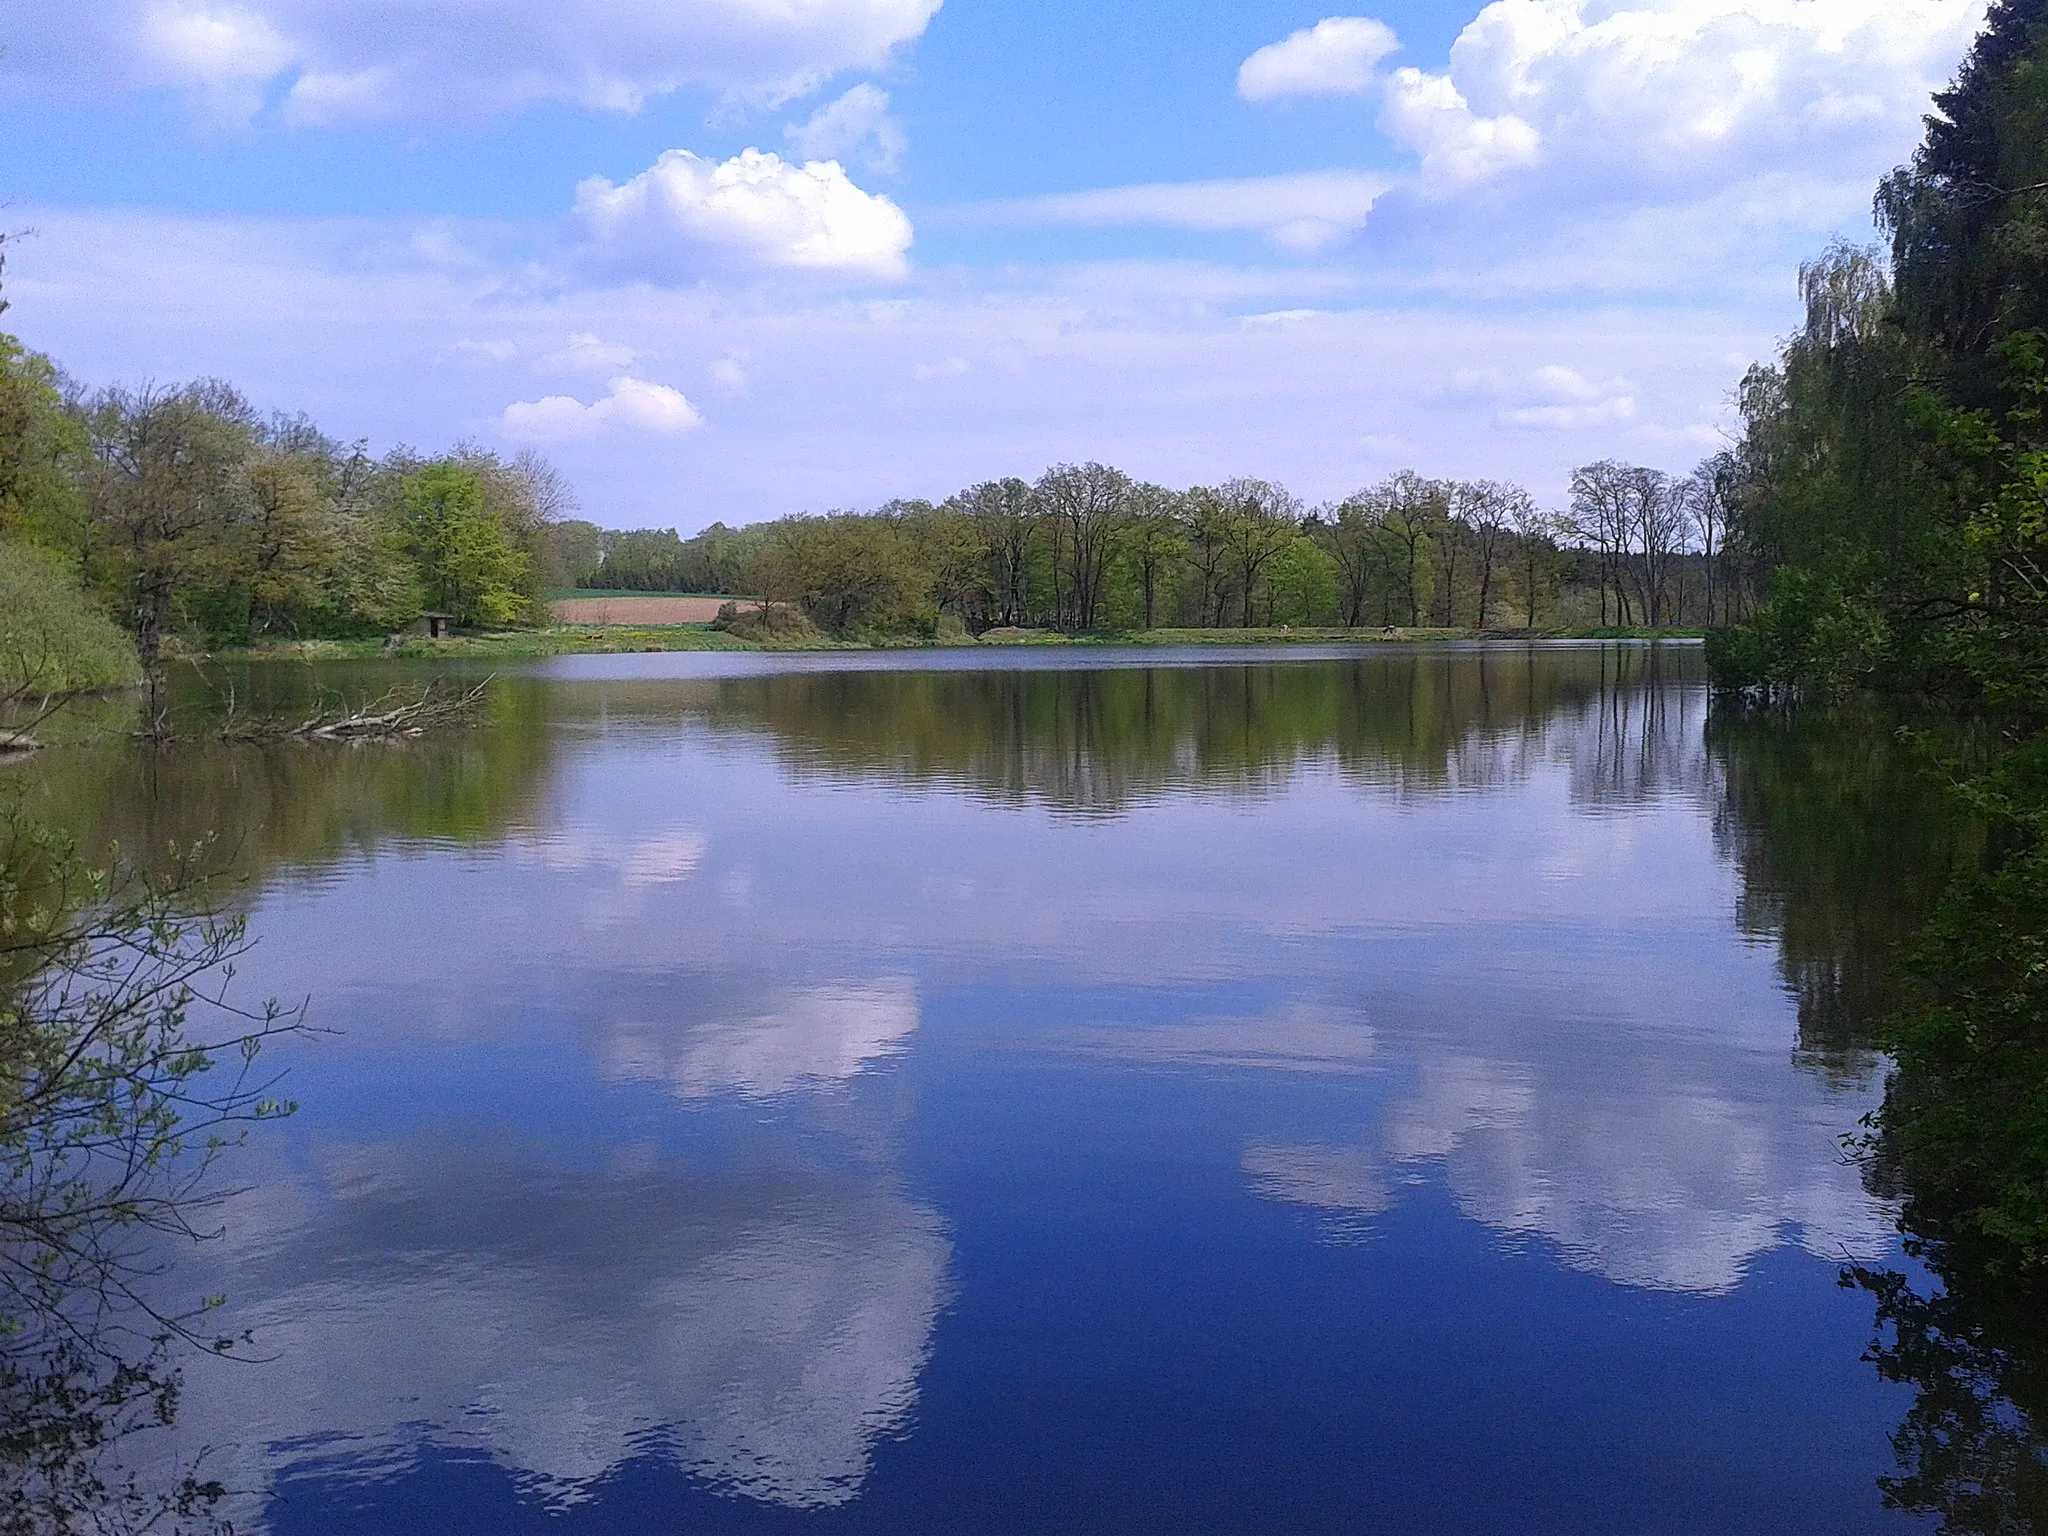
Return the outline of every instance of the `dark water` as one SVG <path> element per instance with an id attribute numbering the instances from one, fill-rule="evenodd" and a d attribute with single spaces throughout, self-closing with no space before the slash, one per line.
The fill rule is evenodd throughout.
<path id="1" fill-rule="evenodd" d="M 40 814 L 134 856 L 215 829 L 260 941 L 237 987 L 309 1002 L 324 1035 L 283 1051 L 300 1113 L 241 1152 L 223 1239 L 181 1271 L 227 1294 L 270 1363 L 191 1366 L 179 1430 L 271 1531 L 1864 1532 L 1913 1524 L 1879 1499 L 1910 1392 L 1870 1368 L 1871 1302 L 1836 1282 L 1844 1263 L 1899 1264 L 1891 1213 L 1837 1146 L 1882 1089 L 1866 1034 L 1888 957 L 1941 887 L 1956 838 L 1929 792 L 1864 723 L 1733 720 L 1711 712 L 1696 649 L 1588 646 L 1292 655 L 1025 654 L 983 669 L 913 658 L 577 657 L 501 680 L 481 727 L 392 747 L 57 748 L 26 772 Z M 367 687 L 369 674 L 276 667 L 234 679 L 242 708 Z"/>

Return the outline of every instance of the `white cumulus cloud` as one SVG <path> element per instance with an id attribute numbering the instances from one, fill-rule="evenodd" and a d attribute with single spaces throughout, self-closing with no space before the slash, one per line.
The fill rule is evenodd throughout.
<path id="1" fill-rule="evenodd" d="M 1579 197 L 1652 186 L 1698 193 L 1793 162 L 1818 175 L 1835 168 L 1865 176 L 1873 147 L 1887 130 L 1916 127 L 1929 93 L 1946 79 L 1983 16 L 1983 0 L 1642 0 L 1613 4 L 1582 0 L 1494 0 L 1461 32 L 1443 72 L 1401 69 L 1387 82 L 1380 127 L 1394 140 L 1421 155 L 1425 183 L 1447 191 L 1543 164 Z"/>
<path id="2" fill-rule="evenodd" d="M 1241 63 L 1237 79 L 1237 95 L 1246 101 L 1261 102 L 1289 96 L 1359 94 L 1373 86 L 1375 66 L 1400 46 L 1394 32 L 1381 21 L 1360 17 L 1330 17 L 1255 51 Z"/>
<path id="3" fill-rule="evenodd" d="M 1413 68 L 1403 68 L 1389 82 L 1381 119 L 1383 130 L 1420 154 L 1424 184 L 1433 190 L 1449 190 L 1491 179 L 1504 171 L 1534 165 L 1541 159 L 1542 141 L 1538 130 L 1515 114 L 1479 117 L 1449 76 L 1428 74 Z"/>
<path id="4" fill-rule="evenodd" d="M 502 412 L 502 426 L 509 437 L 538 440 L 589 437 L 614 424 L 641 432 L 673 436 L 701 427 L 703 419 L 691 402 L 675 388 L 622 375 L 611 380 L 609 394 L 588 404 L 566 395 L 550 395 L 533 402 L 514 402 Z"/>
<path id="5" fill-rule="evenodd" d="M 9 49 L 0 59 L 0 85 L 93 98 L 162 86 L 188 90 L 217 107 L 230 100 L 244 118 L 259 109 L 266 85 L 281 88 L 283 117 L 309 127 L 396 121 L 474 121 L 553 101 L 604 111 L 634 111 L 648 99 L 690 85 L 735 98 L 774 103 L 798 97 L 839 72 L 882 65 L 897 47 L 921 35 L 940 0 L 563 0 L 538 8 L 518 0 L 419 3 L 415 0 L 242 0 L 241 4 L 209 5 L 202 0 L 21 0 L 10 8 Z"/>
<path id="6" fill-rule="evenodd" d="M 837 99 L 819 108 L 806 122 L 785 127 L 785 137 L 805 160 L 852 160 L 870 170 L 891 174 L 899 168 L 908 145 L 901 128 L 889 114 L 890 99 L 887 93 L 867 82 L 854 86 Z"/>
<path id="7" fill-rule="evenodd" d="M 725 273 L 780 270 L 892 281 L 906 276 L 913 231 L 909 220 L 891 199 L 859 189 L 835 161 L 789 164 L 775 154 L 751 148 L 721 163 L 681 150 L 668 150 L 650 169 L 618 186 L 594 176 L 578 186 L 572 222 L 593 264 L 626 276 L 674 282 Z"/>
<path id="8" fill-rule="evenodd" d="M 165 3 L 150 6 L 140 17 L 141 45 L 160 61 L 164 69 L 183 80 L 215 117 L 243 121 L 259 108 L 266 83 L 292 62 L 293 48 L 262 15 L 241 8 Z"/>

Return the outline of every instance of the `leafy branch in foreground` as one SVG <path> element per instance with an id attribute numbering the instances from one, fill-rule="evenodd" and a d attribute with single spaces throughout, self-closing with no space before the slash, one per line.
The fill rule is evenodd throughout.
<path id="1" fill-rule="evenodd" d="M 215 1165 L 252 1124 L 291 1112 L 256 1066 L 263 1043 L 300 1023 L 272 1002 L 250 1012 L 229 1001 L 236 959 L 249 946 L 243 920 L 208 908 L 201 849 L 186 850 L 162 880 L 87 867 L 62 840 L 12 814 L 0 815 L 0 1465 L 10 1490 L 0 1502 L 0 1534 L 81 1530 L 146 1530 L 200 1516 L 223 1491 L 187 1471 L 164 1488 L 114 1466 L 107 1453 L 131 1431 L 170 1424 L 179 1388 L 172 1352 L 187 1345 L 226 1354 L 243 1341 L 205 1331 L 218 1297 L 178 1306 L 162 1299 L 170 1244 L 215 1236 L 205 1217 L 227 1194 Z"/>

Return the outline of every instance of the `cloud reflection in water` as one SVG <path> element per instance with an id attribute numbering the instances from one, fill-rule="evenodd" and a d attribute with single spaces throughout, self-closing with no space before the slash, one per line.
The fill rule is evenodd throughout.
<path id="1" fill-rule="evenodd" d="M 542 1164 L 501 1145 L 424 1139 L 348 1149 L 325 1160 L 322 1188 L 286 1202 L 269 1195 L 233 1214 L 247 1250 L 227 1280 L 249 1303 L 237 1315 L 290 1369 L 267 1370 L 210 1362 L 189 1373 L 181 1437 L 232 1448 L 231 1486 L 259 1489 L 297 1468 L 373 1480 L 404 1470 L 428 1445 L 482 1451 L 555 1505 L 577 1502 L 624 1461 L 653 1452 L 732 1493 L 799 1509 L 839 1505 L 858 1494 L 875 1441 L 906 1424 L 946 1289 L 950 1247 L 937 1214 L 849 1168 L 613 1172 Z"/>
<path id="2" fill-rule="evenodd" d="M 816 1084 L 845 1081 L 900 1050 L 919 1022 L 915 984 L 906 976 L 871 981 L 782 988 L 769 996 L 766 1006 L 738 1017 L 701 1021 L 673 1017 L 664 1023 L 619 1020 L 605 1026 L 594 1046 L 598 1074 L 610 1081 L 660 1081 L 679 1099 L 702 1099 L 725 1091 L 765 1097 Z"/>
<path id="3" fill-rule="evenodd" d="M 1439 1166 L 1459 1210 L 1505 1236 L 1546 1241 L 1571 1266 L 1628 1286 L 1711 1295 L 1733 1291 L 1753 1259 L 1790 1241 L 1823 1259 L 1873 1260 L 1886 1251 L 1892 1236 L 1890 1211 L 1863 1188 L 1859 1168 L 1832 1153 L 1846 1107 L 1809 1076 L 1787 1072 L 1783 1060 L 1757 1056 L 1746 1071 L 1731 1073 L 1729 1054 L 1657 1039 L 1653 1032 L 1588 1023 L 1575 1030 L 1560 1026 L 1548 1043 L 1505 1055 L 1515 1032 L 1474 1031 L 1461 1040 L 1389 1040 L 1389 1064 L 1414 1080 L 1363 1144 L 1247 1142 L 1241 1164 L 1259 1195 L 1325 1211 L 1341 1236 L 1392 1207 L 1391 1187 L 1427 1165 Z"/>

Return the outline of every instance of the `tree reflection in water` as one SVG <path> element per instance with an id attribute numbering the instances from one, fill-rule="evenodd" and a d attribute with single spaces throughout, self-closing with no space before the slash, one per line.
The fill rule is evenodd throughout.
<path id="1" fill-rule="evenodd" d="M 1833 1073 L 1875 1062 L 1887 1018 L 1911 1004 L 1914 984 L 1907 965 L 1918 934 L 1955 880 L 1979 867 L 1986 834 L 1945 791 L 1921 752 L 1899 741 L 1895 720 L 1873 704 L 1790 710 L 1758 710 L 1718 703 L 1708 725 L 1708 744 L 1724 769 L 1724 796 L 1717 831 L 1743 872 L 1743 924 L 1778 939 L 1785 982 L 1798 1000 L 1802 1051 Z M 1946 1534 L 2048 1532 L 2048 1296 L 2038 1276 L 2024 1277 L 1956 1237 L 1928 1192 L 1896 1187 L 1898 1174 L 1881 1158 L 1866 1165 L 1867 1179 L 1884 1195 L 1902 1199 L 1906 1253 L 1921 1265 L 1917 1274 L 1852 1264 L 1841 1284 L 1866 1292 L 1875 1304 L 1876 1335 L 1865 1357 L 1885 1380 L 1914 1388 L 1915 1399 L 1891 1437 L 1899 1471 L 1879 1483 L 1888 1506 L 1937 1518 Z"/>
<path id="2" fill-rule="evenodd" d="M 1866 1290 L 1875 1300 L 1879 1335 L 1865 1357 L 1886 1380 L 1914 1387 L 1916 1398 L 1892 1437 L 1900 1473 L 1879 1480 L 1887 1505 L 1939 1517 L 1944 1534 L 2048 1532 L 2048 1304 L 2039 1285 L 2014 1282 L 1958 1260 L 1945 1244 L 1910 1244 L 1940 1282 L 1940 1288 L 1917 1288 L 1904 1273 L 1855 1267 L 1845 1271 L 1842 1284 Z"/>

